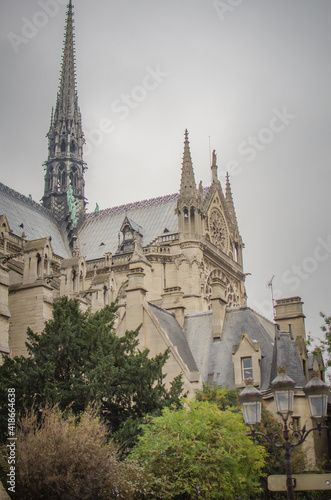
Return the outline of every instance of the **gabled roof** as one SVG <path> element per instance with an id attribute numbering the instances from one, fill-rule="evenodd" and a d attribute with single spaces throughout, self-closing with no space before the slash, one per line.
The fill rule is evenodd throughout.
<path id="1" fill-rule="evenodd" d="M 177 349 L 179 354 L 186 365 L 191 372 L 198 372 L 197 364 L 194 359 L 186 338 L 181 327 L 178 322 L 174 314 L 159 307 L 148 302 L 148 304 L 152 312 L 156 317 L 161 326 L 166 332 L 171 342 Z"/>
<path id="2" fill-rule="evenodd" d="M 137 224 L 133 220 L 126 216 L 125 216 L 124 220 L 121 226 L 121 231 L 123 231 L 124 227 L 127 225 L 129 225 L 132 230 L 136 232 L 141 236 L 143 235 L 142 227 Z"/>
<path id="3" fill-rule="evenodd" d="M 54 253 L 59 256 L 66 257 L 70 255 L 69 249 L 62 235 L 61 230 L 51 213 L 40 204 L 0 183 L 0 214 L 6 214 L 10 228 L 13 233 L 20 237 L 24 234 L 28 240 L 37 240 L 51 235 L 52 240 L 51 242 Z"/>
<path id="4" fill-rule="evenodd" d="M 39 238 L 41 239 L 34 240 L 30 240 L 26 243 L 25 248 L 26 251 L 30 251 L 42 249 L 48 244 L 50 243 L 49 239 L 47 238 Z"/>
<path id="5" fill-rule="evenodd" d="M 233 350 L 232 353 L 235 354 L 240 349 L 242 344 L 244 343 L 248 343 L 253 351 L 254 351 L 258 352 L 260 348 L 259 344 L 256 340 L 252 340 L 247 334 L 248 333 L 244 332 L 241 337 L 239 344 L 233 346 Z"/>
<path id="6" fill-rule="evenodd" d="M 232 357 L 233 346 L 239 344 L 243 333 L 246 332 L 247 336 L 253 341 L 257 341 L 260 345 L 262 357 L 261 364 L 261 390 L 268 389 L 270 377 L 270 372 L 273 350 L 273 344 L 274 324 L 265 320 L 262 322 L 259 315 L 247 307 L 240 307 L 226 309 L 225 321 L 221 338 L 214 339 L 212 333 L 212 312 L 208 311 L 203 313 L 194 314 L 186 316 L 184 328 L 187 340 L 197 364 L 203 380 L 209 383 L 215 383 L 222 386 L 230 388 L 235 387 L 235 382 L 234 367 Z"/>
<path id="7" fill-rule="evenodd" d="M 169 195 L 115 207 L 105 210 L 101 210 L 97 213 L 88 214 L 79 232 L 80 252 L 85 256 L 87 260 L 93 259 L 102 258 L 106 252 L 116 253 L 118 246 L 118 233 L 120 232 L 125 215 L 138 226 L 140 226 L 143 236 L 141 245 L 145 246 L 153 242 L 153 240 L 164 233 L 165 229 L 169 232 L 177 232 L 178 226 L 175 211 L 178 194 Z"/>

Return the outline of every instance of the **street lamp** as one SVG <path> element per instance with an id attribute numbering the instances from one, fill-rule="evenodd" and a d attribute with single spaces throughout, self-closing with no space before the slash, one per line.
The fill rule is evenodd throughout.
<path id="1" fill-rule="evenodd" d="M 277 412 L 282 418 L 284 424 L 279 424 L 280 429 L 276 432 L 271 432 L 266 429 L 266 434 L 261 432 L 256 432 L 255 425 L 261 423 L 261 409 L 262 395 L 260 391 L 253 386 L 253 380 L 246 380 L 246 386 L 239 395 L 239 400 L 242 407 L 244 420 L 246 425 L 250 426 L 251 432 L 246 435 L 253 437 L 254 442 L 257 436 L 261 436 L 267 440 L 269 444 L 277 448 L 284 448 L 286 470 L 287 500 L 294 500 L 294 496 L 292 476 L 291 449 L 302 444 L 310 433 L 317 429 L 321 437 L 322 430 L 328 427 L 323 425 L 323 420 L 327 415 L 327 405 L 329 390 L 328 386 L 318 378 L 318 372 L 313 372 L 312 378 L 303 389 L 307 398 L 312 418 L 316 426 L 307 431 L 305 426 L 301 429 L 294 428 L 293 421 L 288 424 L 288 419 L 293 413 L 293 406 L 295 382 L 290 377 L 286 375 L 286 368 L 281 366 L 278 370 L 278 375 L 271 383 L 271 388 L 274 398 Z"/>

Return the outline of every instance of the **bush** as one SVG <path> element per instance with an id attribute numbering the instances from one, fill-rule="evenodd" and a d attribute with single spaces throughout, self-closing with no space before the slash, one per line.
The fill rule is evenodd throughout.
<path id="1" fill-rule="evenodd" d="M 192 401 L 186 401 L 186 407 L 175 411 L 165 407 L 162 416 L 153 418 L 151 424 L 142 426 L 144 433 L 129 456 L 138 461 L 154 478 L 154 482 L 151 486 L 156 493 L 154 498 L 163 499 L 190 499 L 198 482 L 203 499 L 232 499 L 236 498 L 247 499 L 260 491 L 259 478 L 261 469 L 264 465 L 264 448 L 254 444 L 246 435 L 246 428 L 239 414 L 230 410 L 221 411 L 214 403 Z"/>
<path id="2" fill-rule="evenodd" d="M 132 461 L 119 462 L 117 458 L 118 454 L 118 446 L 112 441 L 107 442 L 107 428 L 97 415 L 96 410 L 89 409 L 84 412 L 79 419 L 71 414 L 64 415 L 57 407 L 47 407 L 41 412 L 34 409 L 24 415 L 20 421 L 17 436 L 16 489 L 14 497 L 23 500 L 49 499 L 76 500 L 110 499 L 116 486 L 121 491 L 121 499 L 133 499 L 137 498 L 135 491 L 143 491 L 145 486 L 145 477 L 142 468 Z M 8 471 L 7 460 L 3 457 L 2 470 L 5 476 Z"/>

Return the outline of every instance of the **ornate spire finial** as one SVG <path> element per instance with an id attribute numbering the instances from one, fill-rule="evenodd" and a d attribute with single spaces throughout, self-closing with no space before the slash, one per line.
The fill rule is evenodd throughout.
<path id="1" fill-rule="evenodd" d="M 53 124 L 54 109 L 54 107 L 52 107 L 51 114 L 51 121 L 50 128 L 52 128 Z"/>
<path id="2" fill-rule="evenodd" d="M 62 118 L 70 118 L 79 117 L 76 88 L 75 62 L 73 14 L 73 8 L 71 0 L 68 5 L 66 24 L 65 31 L 65 36 L 63 48 L 62 65 L 61 72 L 60 83 L 56 106 L 55 115 L 57 119 Z"/>
<path id="3" fill-rule="evenodd" d="M 227 171 L 226 176 L 226 198 L 231 198 L 232 200 L 232 196 L 231 187 L 229 174 Z"/>
<path id="4" fill-rule="evenodd" d="M 212 157 L 212 166 L 216 166 L 217 158 L 216 152 L 217 151 L 213 150 Z"/>
<path id="5" fill-rule="evenodd" d="M 217 157 L 216 152 L 217 151 L 213 150 L 212 157 L 212 164 L 211 168 L 212 172 L 212 183 L 218 182 L 218 178 L 217 171 L 218 168 L 216 163 L 217 161 Z"/>
<path id="6" fill-rule="evenodd" d="M 232 222 L 234 228 L 236 228 L 236 231 L 239 236 L 239 232 L 238 225 L 236 215 L 234 203 L 231 190 L 230 179 L 229 174 L 227 171 L 226 176 L 225 198 L 225 199 L 229 213 L 231 222 Z"/>
<path id="7" fill-rule="evenodd" d="M 190 150 L 188 136 L 188 131 L 186 128 L 185 133 L 184 148 L 182 168 L 181 185 L 180 190 L 180 194 L 190 197 L 196 195 L 196 185 L 194 176 L 193 167 Z"/>

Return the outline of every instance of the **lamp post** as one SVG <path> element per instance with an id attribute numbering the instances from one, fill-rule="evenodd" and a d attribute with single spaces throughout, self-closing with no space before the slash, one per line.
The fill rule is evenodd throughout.
<path id="1" fill-rule="evenodd" d="M 295 382 L 291 378 L 287 376 L 285 367 L 278 368 L 278 376 L 271 382 L 271 389 L 273 393 L 276 406 L 277 414 L 281 416 L 283 422 L 279 424 L 280 429 L 276 432 L 271 432 L 267 430 L 266 434 L 255 430 L 255 426 L 261 422 L 261 415 L 262 395 L 260 391 L 254 387 L 252 379 L 246 381 L 246 387 L 239 395 L 239 400 L 242 407 L 245 424 L 249 426 L 251 431 L 247 435 L 252 437 L 254 441 L 257 436 L 260 436 L 267 440 L 269 444 L 277 448 L 283 448 L 284 452 L 286 469 L 287 499 L 294 500 L 294 495 L 292 475 L 291 449 L 303 443 L 307 437 L 312 431 L 317 430 L 321 436 L 322 429 L 328 428 L 322 422 L 327 415 L 327 405 L 329 389 L 327 385 L 319 379 L 318 372 L 313 372 L 312 378 L 303 389 L 307 398 L 312 418 L 317 425 L 307 431 L 305 426 L 301 429 L 294 428 L 293 421 L 288 422 L 288 420 L 293 413 L 293 406 Z"/>

